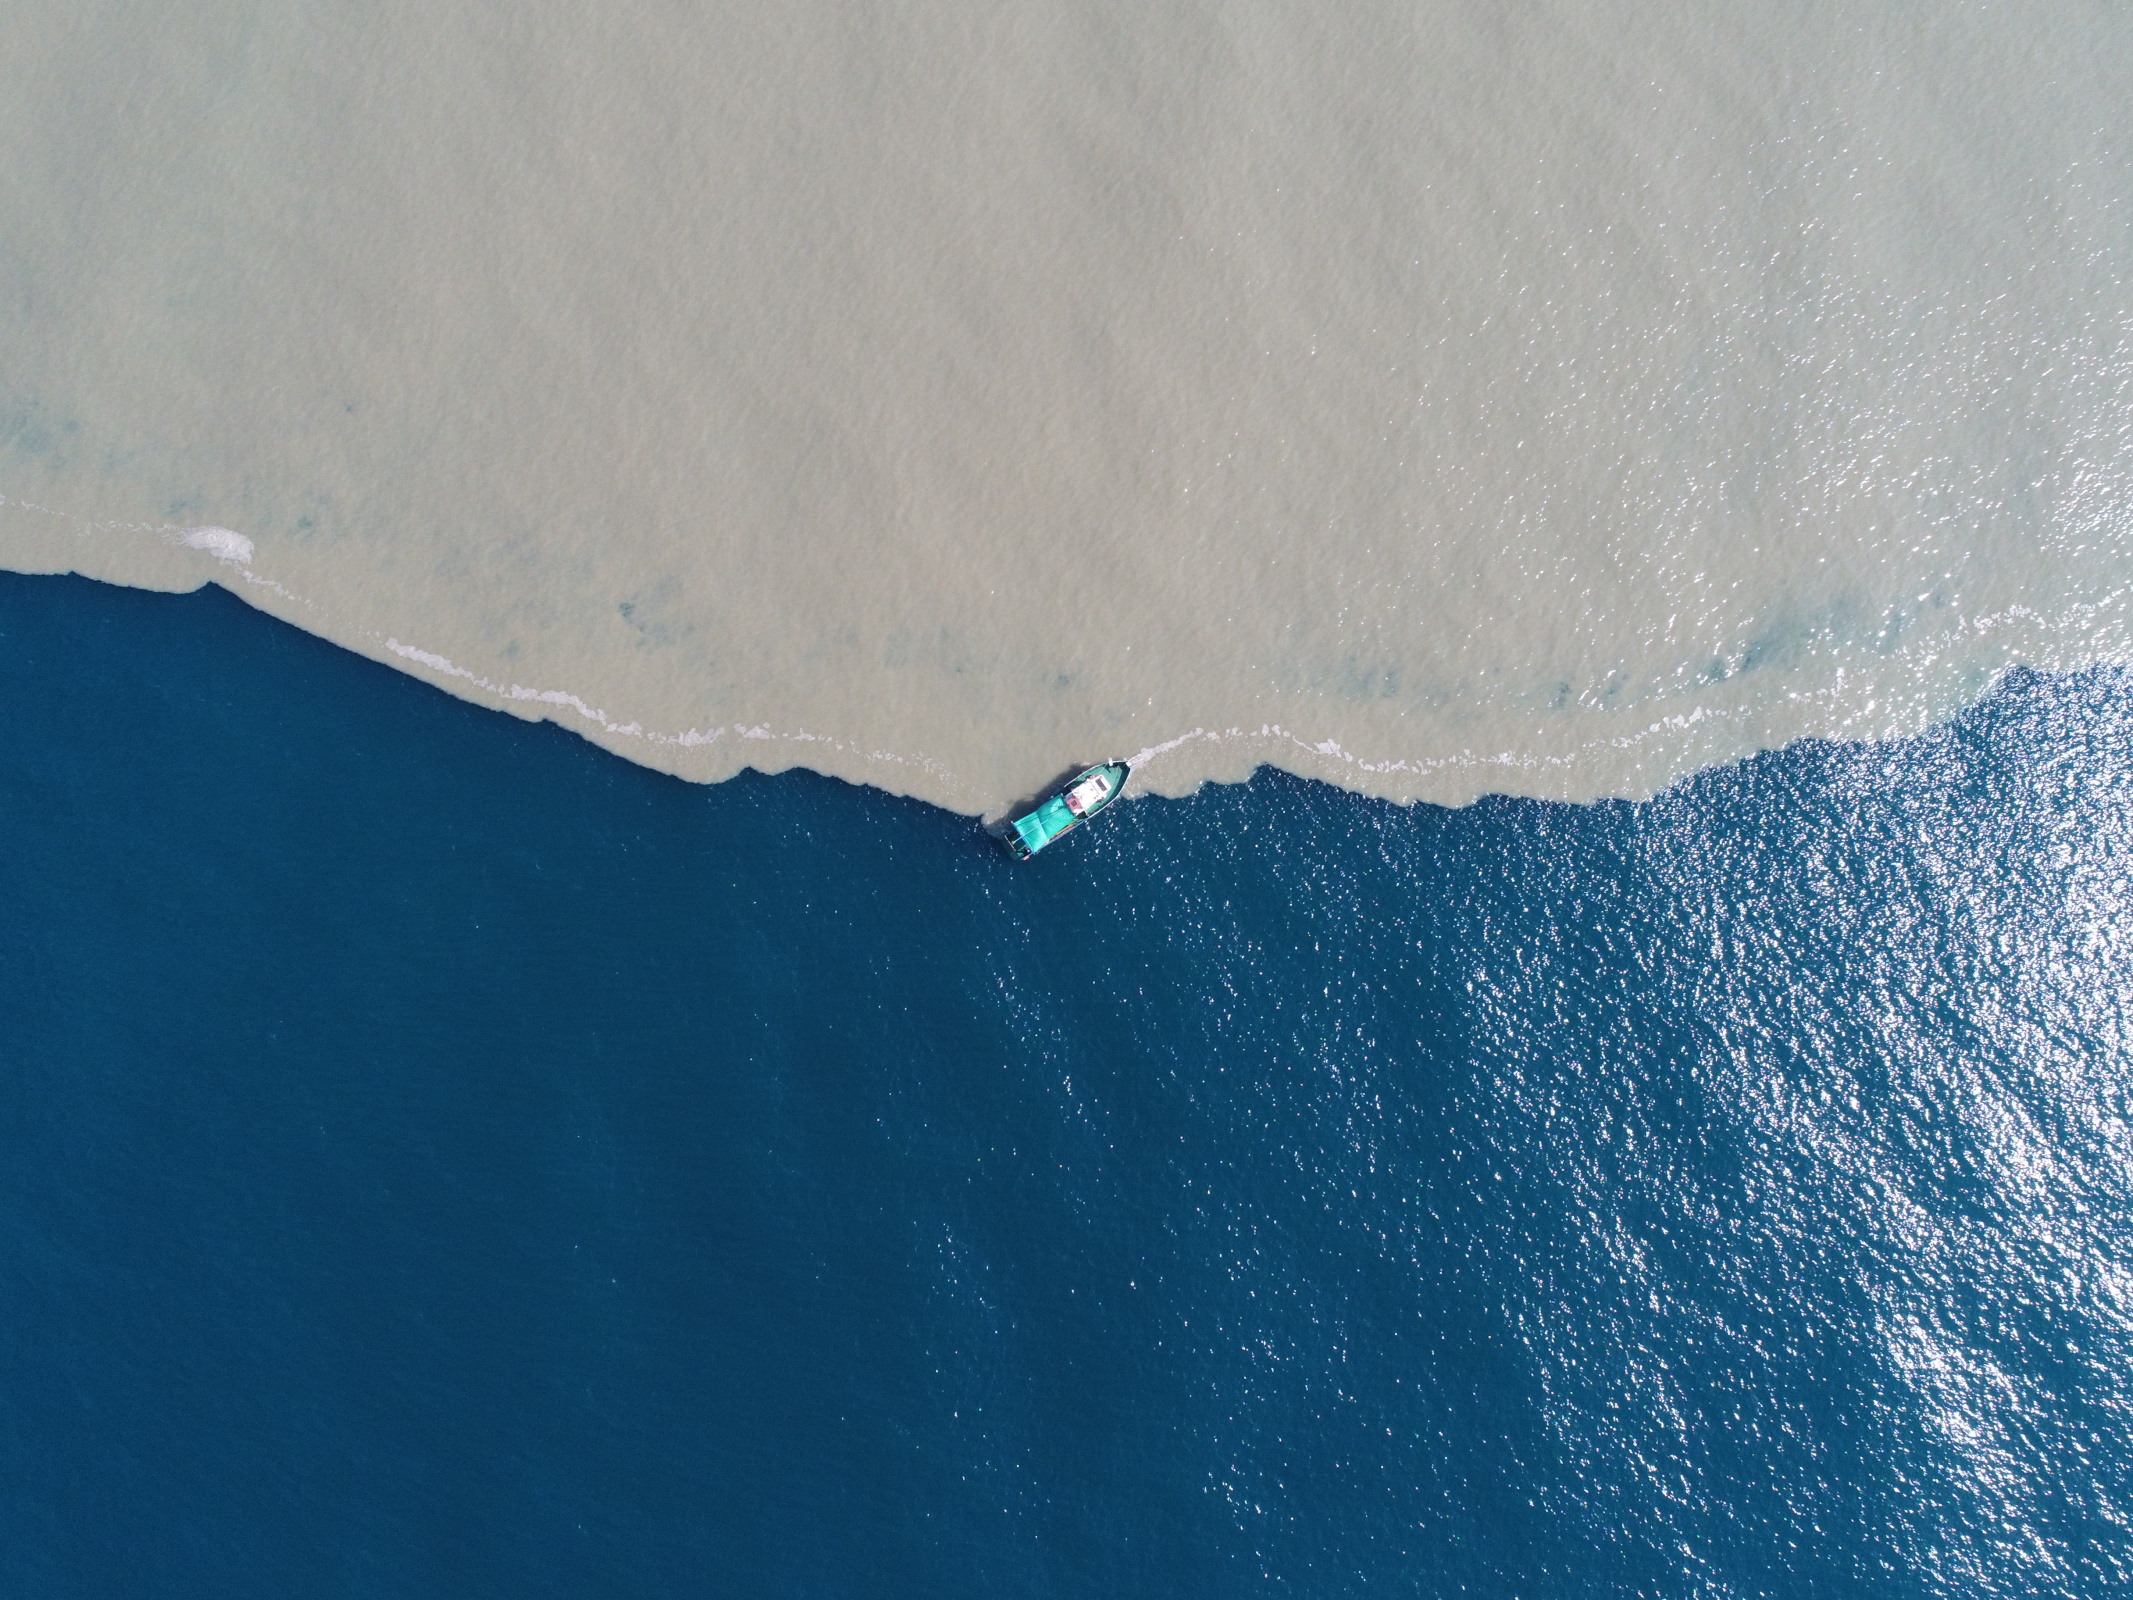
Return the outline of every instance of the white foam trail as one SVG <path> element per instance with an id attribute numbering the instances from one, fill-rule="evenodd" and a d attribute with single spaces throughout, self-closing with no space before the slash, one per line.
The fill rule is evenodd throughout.
<path id="1" fill-rule="evenodd" d="M 458 665 L 447 657 L 388 637 L 384 647 L 396 656 L 471 685 L 501 699 L 521 703 L 531 702 L 570 711 L 614 737 L 639 740 L 651 745 L 672 748 L 699 748 L 715 744 L 729 733 L 742 740 L 819 746 L 838 751 L 863 755 L 865 759 L 920 770 L 940 779 L 954 781 L 956 775 L 941 763 L 930 758 L 862 748 L 850 742 L 804 730 L 781 732 L 764 725 L 744 723 L 673 733 L 647 729 L 637 722 L 619 722 L 570 691 L 500 683 Z"/>
<path id="2" fill-rule="evenodd" d="M 177 535 L 177 542 L 186 547 L 211 554 L 221 561 L 248 566 L 255 554 L 255 546 L 252 540 L 227 528 L 212 526 L 197 526 L 181 530 Z"/>

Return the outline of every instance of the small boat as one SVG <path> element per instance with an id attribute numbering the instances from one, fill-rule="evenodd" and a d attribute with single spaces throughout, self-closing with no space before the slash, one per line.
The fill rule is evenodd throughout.
<path id="1" fill-rule="evenodd" d="M 1015 819 L 1005 837 L 1006 848 L 1019 860 L 1026 860 L 1113 802 L 1123 790 L 1131 768 L 1127 762 L 1111 762 L 1093 766 L 1080 773 L 1059 792 L 1022 817 Z"/>

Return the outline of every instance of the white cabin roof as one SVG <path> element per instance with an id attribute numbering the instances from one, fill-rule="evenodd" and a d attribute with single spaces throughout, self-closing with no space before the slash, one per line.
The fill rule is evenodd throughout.
<path id="1" fill-rule="evenodd" d="M 1070 789 L 1066 797 L 1072 809 L 1083 814 L 1105 798 L 1110 790 L 1110 782 L 1104 774 L 1095 774 Z"/>

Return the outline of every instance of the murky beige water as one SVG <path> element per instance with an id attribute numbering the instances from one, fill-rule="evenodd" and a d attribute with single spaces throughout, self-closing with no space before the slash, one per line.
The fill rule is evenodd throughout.
<path id="1" fill-rule="evenodd" d="M 974 811 L 997 811 L 1073 762 L 1143 752 L 1140 782 L 1172 792 L 1267 761 L 1392 797 L 1642 794 L 1685 770 L 1809 733 L 1878 734 L 1945 715 L 2012 660 L 2063 666 L 2133 648 L 2133 12 L 2120 5 L 1897 6 L 1544 3 L 978 6 L 964 0 L 880 4 L 122 4 L 20 0 L 0 73 L 0 564 L 175 588 L 218 580 L 263 608 L 472 699 L 554 719 L 629 757 L 700 779 L 798 763 Z"/>

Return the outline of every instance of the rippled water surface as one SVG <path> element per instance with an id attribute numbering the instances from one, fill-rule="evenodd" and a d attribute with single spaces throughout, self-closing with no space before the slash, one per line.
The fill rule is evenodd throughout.
<path id="1" fill-rule="evenodd" d="M 0 1575 L 19 1594 L 871 1594 L 2100 1595 L 2122 1587 L 2133 1480 L 2127 916 L 2133 685 L 2121 671 L 2014 678 L 1952 726 L 1895 746 L 1804 745 L 1701 776 L 1649 803 L 1401 808 L 1271 772 L 1185 800 L 1141 799 L 1021 867 L 955 815 L 800 772 L 697 789 L 459 703 L 208 593 L 176 600 L 67 580 L 0 578 L 0 905 Z"/>

